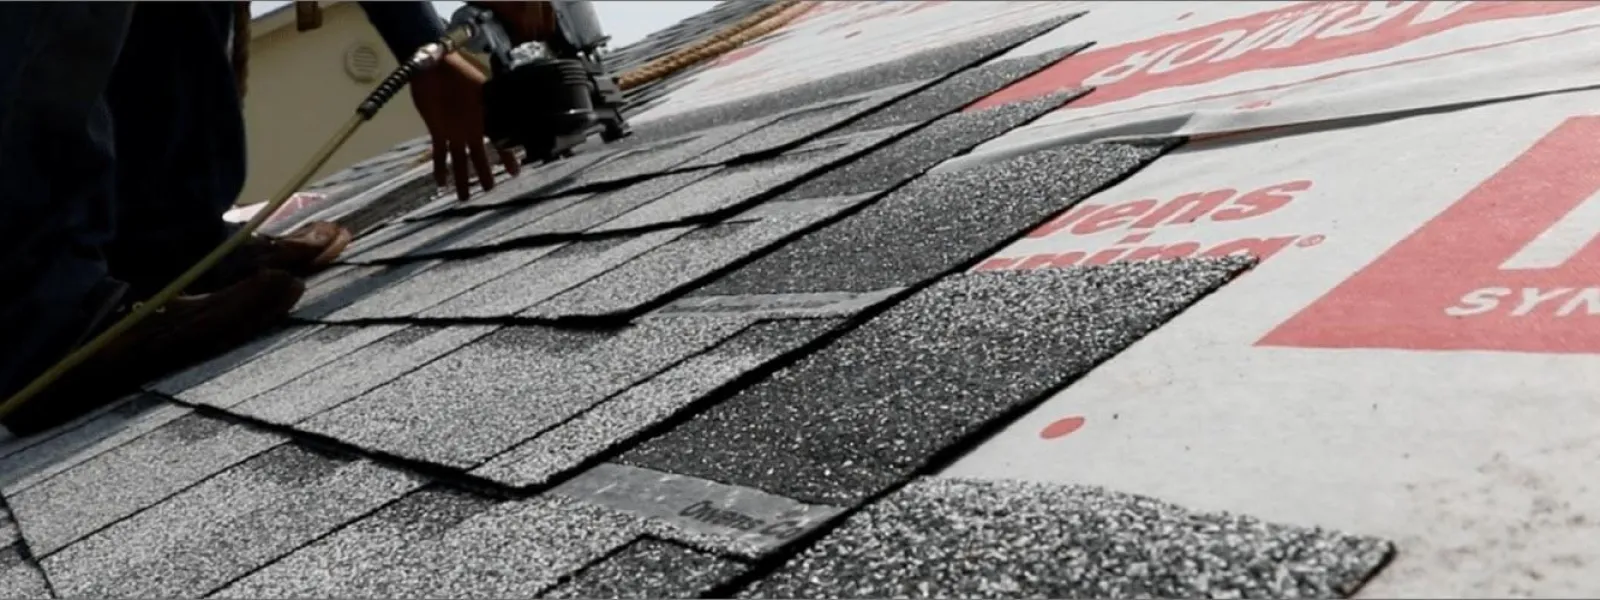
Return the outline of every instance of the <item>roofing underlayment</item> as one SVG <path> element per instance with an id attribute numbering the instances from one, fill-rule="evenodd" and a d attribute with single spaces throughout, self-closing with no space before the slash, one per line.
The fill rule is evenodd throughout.
<path id="1" fill-rule="evenodd" d="M 0 572 L 0 596 L 455 597 L 1590 596 L 1600 591 L 1600 488 L 1585 475 L 1600 459 L 1600 242 L 1599 2 L 1052 2 L 826 2 L 767 38 L 635 93 L 634 138 L 531 170 L 464 204 L 438 194 L 410 146 L 320 183 L 326 202 L 282 219 L 337 218 L 363 232 L 339 266 L 313 280 L 291 326 L 51 435 L 11 442 L 0 454 L 0 490 L 14 519 Z M 732 2 L 618 53 L 625 69 L 760 9 L 761 2 Z"/>

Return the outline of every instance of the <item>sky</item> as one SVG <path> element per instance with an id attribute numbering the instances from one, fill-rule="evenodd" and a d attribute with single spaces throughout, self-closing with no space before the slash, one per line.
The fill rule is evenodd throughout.
<path id="1" fill-rule="evenodd" d="M 653 32 L 666 28 L 683 19 L 705 11 L 716 5 L 717 1 L 612 0 L 601 0 L 593 3 L 607 34 L 613 38 L 608 47 L 616 49 L 638 40 Z M 288 3 L 282 1 L 257 1 L 251 3 L 252 12 L 256 16 Z M 447 19 L 463 3 L 453 2 L 432 2 L 440 16 Z"/>

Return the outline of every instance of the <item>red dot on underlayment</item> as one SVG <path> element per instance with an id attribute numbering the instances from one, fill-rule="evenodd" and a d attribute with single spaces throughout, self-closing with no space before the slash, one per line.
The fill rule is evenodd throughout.
<path id="1" fill-rule="evenodd" d="M 1070 434 L 1080 429 L 1085 423 L 1085 418 L 1081 416 L 1073 416 L 1060 419 L 1050 424 L 1041 430 L 1040 437 L 1047 440 L 1060 438 Z"/>

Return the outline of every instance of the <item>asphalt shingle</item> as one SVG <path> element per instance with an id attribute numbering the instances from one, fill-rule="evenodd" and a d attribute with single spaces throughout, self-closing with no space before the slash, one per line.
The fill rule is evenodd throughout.
<path id="1" fill-rule="evenodd" d="M 621 181 L 653 174 L 665 173 L 678 168 L 689 168 L 689 163 L 755 130 L 766 124 L 762 119 L 718 126 L 669 139 L 653 140 L 631 138 L 611 146 L 612 151 L 605 161 L 583 171 L 577 178 L 575 186 L 580 187 Z"/>
<path id="2" fill-rule="evenodd" d="M 872 131 L 857 135 L 832 138 L 825 143 L 810 143 L 773 159 L 730 168 L 686 186 L 598 227 L 594 231 L 614 231 L 684 222 L 693 219 L 704 219 L 741 210 L 768 197 L 775 188 L 799 181 L 821 170 L 853 158 L 902 132 L 906 128 L 893 128 Z"/>
<path id="3" fill-rule="evenodd" d="M 549 598 L 694 598 L 748 570 L 748 565 L 667 542 L 647 538 L 637 540 L 544 595 Z"/>
<path id="4" fill-rule="evenodd" d="M 139 394 L 116 403 L 107 410 L 95 413 L 50 435 L 42 436 L 31 443 L 20 445 L 0 459 L 0 492 L 9 497 L 63 471 L 192 412 L 187 408 L 172 404 L 153 394 Z"/>
<path id="5" fill-rule="evenodd" d="M 1098 488 L 1025 482 L 922 479 L 871 505 L 739 597 L 804 598 L 900 597 L 1013 598 L 1022 597 L 1081 598 L 1325 598 L 1350 596 L 1395 552 L 1390 542 L 1332 531 L 1267 523 L 1248 516 L 1193 512 L 1167 502 Z"/>
<path id="6" fill-rule="evenodd" d="M 493 331 L 493 326 L 433 326 L 413 325 L 400 330 L 337 360 L 326 364 L 287 383 L 258 395 L 238 405 L 227 407 L 230 412 L 266 422 L 284 425 L 293 424 L 359 396 Z"/>
<path id="7" fill-rule="evenodd" d="M 398 498 L 421 485 L 417 477 L 362 461 L 321 454 L 286 444 L 243 463 L 44 558 L 42 564 L 59 594 L 69 597 L 198 597 L 261 567 L 340 526 Z"/>
<path id="8" fill-rule="evenodd" d="M 650 250 L 688 233 L 693 228 L 681 227 L 634 236 L 569 243 L 549 255 L 419 313 L 422 318 L 477 318 L 511 316 L 593 278 Z"/>
<path id="9" fill-rule="evenodd" d="M 758 559 L 813 530 L 842 512 L 840 507 L 808 504 L 748 487 L 614 463 L 602 463 L 552 489 L 551 494 L 571 498 L 643 518 L 654 524 L 651 533 L 658 537 L 678 542 L 700 550 L 743 559 Z"/>
<path id="10" fill-rule="evenodd" d="M 879 88 L 845 97 L 831 99 L 811 105 L 798 107 L 774 117 L 763 118 L 764 124 L 750 132 L 688 162 L 686 166 L 705 166 L 774 155 L 838 128 L 844 123 L 874 112 L 933 83 L 931 79 Z"/>
<path id="11" fill-rule="evenodd" d="M 736 314 L 753 318 L 778 319 L 805 319 L 849 317 L 888 301 L 905 292 L 905 288 L 891 288 L 869 292 L 845 292 L 728 296 L 693 296 L 680 299 L 658 309 L 644 317 L 683 315 L 723 315 Z"/>
<path id="12" fill-rule="evenodd" d="M 175 396 L 197 385 L 201 384 L 257 357 L 291 343 L 314 330 L 316 326 L 289 326 L 267 333 L 228 352 L 166 377 L 147 386 L 148 390 L 171 397 Z"/>
<path id="13" fill-rule="evenodd" d="M 652 303 L 682 292 L 699 280 L 712 276 L 750 255 L 775 247 L 807 229 L 865 200 L 866 195 L 781 203 L 789 210 L 780 213 L 771 209 L 773 204 L 764 205 L 768 214 L 758 220 L 726 223 L 699 228 L 530 309 L 524 315 L 551 318 L 578 316 L 635 316 Z"/>
<path id="14" fill-rule="evenodd" d="M 20 543 L 0 549 L 0 597 L 11 599 L 46 599 L 53 598 L 47 582 L 38 567 L 25 559 Z"/>
<path id="15" fill-rule="evenodd" d="M 1059 62 L 1085 48 L 1087 43 L 994 62 L 971 68 L 900 100 L 885 109 L 874 112 L 840 130 L 841 135 L 938 119 L 982 99 Z"/>
<path id="16" fill-rule="evenodd" d="M 900 303 L 821 350 L 622 456 L 622 463 L 752 487 L 815 503 L 853 503 L 909 477 L 936 455 L 993 421 L 1028 407 L 1146 334 L 1241 271 L 1246 262 L 1210 259 L 1047 271 L 991 272 L 951 276 Z"/>
<path id="17" fill-rule="evenodd" d="M 177 399 L 187 403 L 227 408 L 291 380 L 324 364 L 338 359 L 398 330 L 401 326 L 327 326 L 318 327 L 294 340 L 177 395 Z"/>
<path id="18" fill-rule="evenodd" d="M 735 333 L 743 324 L 726 320 L 686 318 L 645 322 L 617 331 L 566 330 L 542 327 L 510 327 L 502 329 L 356 399 L 302 422 L 298 427 L 368 449 L 460 468 L 472 467 L 520 443 Z"/>
<path id="19" fill-rule="evenodd" d="M 729 123 L 754 119 L 789 112 L 795 108 L 844 97 L 869 90 L 946 76 L 979 64 L 1056 28 L 1072 19 L 1074 15 L 1017 27 L 964 41 L 925 50 L 906 57 L 835 75 L 768 93 L 714 105 L 640 124 L 635 129 L 637 135 L 664 138 Z"/>
<path id="20" fill-rule="evenodd" d="M 854 214 L 767 255 L 703 288 L 695 295 L 735 295 L 878 290 L 915 284 L 976 260 L 1102 188 L 1132 173 L 1163 153 L 1165 147 L 1112 144 L 1089 144 L 1063 147 L 949 173 L 923 176 Z"/>
<path id="21" fill-rule="evenodd" d="M 592 197 L 537 222 L 517 232 L 517 236 L 528 235 L 557 236 L 561 235 L 578 236 L 615 218 L 684 187 L 714 174 L 715 168 L 659 176 L 612 191 L 597 193 Z"/>
<path id="22" fill-rule="evenodd" d="M 91 533 L 145 509 L 182 490 L 284 442 L 285 438 L 193 414 L 189 414 L 113 449 L 100 454 L 6 498 L 19 524 L 25 529 L 34 554 L 44 557 Z"/>
<path id="23" fill-rule="evenodd" d="M 320 319 L 326 322 L 343 322 L 385 318 L 389 319 L 409 317 L 485 283 L 492 281 L 560 249 L 559 244 L 541 247 L 510 249 L 478 257 L 442 261 L 431 264 L 405 280 L 396 282 Z"/>
<path id="24" fill-rule="evenodd" d="M 559 474 L 573 470 L 586 462 L 669 419 L 715 390 L 784 355 L 798 349 L 840 325 L 840 321 L 819 319 L 763 322 L 754 324 L 702 354 L 694 356 L 660 374 L 600 403 L 592 409 L 510 450 L 472 471 L 473 475 L 515 487 L 528 487 L 546 484 Z"/>
<path id="25" fill-rule="evenodd" d="M 531 598 L 556 585 L 561 578 L 629 543 L 644 530 L 639 520 L 611 511 L 555 497 L 496 503 L 449 491 L 430 489 L 413 494 L 237 582 L 215 595 L 226 598 L 297 597 L 376 598 Z"/>
<path id="26" fill-rule="evenodd" d="M 962 112 L 949 115 L 875 150 L 862 158 L 839 167 L 806 182 L 784 194 L 782 198 L 803 198 L 885 191 L 907 182 L 943 162 L 1054 110 L 1087 90 L 1070 90 L 1049 95 L 1036 99 L 973 112 Z"/>

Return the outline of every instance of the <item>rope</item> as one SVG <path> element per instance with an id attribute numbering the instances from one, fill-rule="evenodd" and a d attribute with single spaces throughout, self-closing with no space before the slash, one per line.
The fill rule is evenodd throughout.
<path id="1" fill-rule="evenodd" d="M 780 28 L 807 12 L 815 4 L 799 0 L 783 0 L 759 11 L 738 22 L 692 44 L 630 71 L 620 76 L 618 85 L 625 91 L 654 82 L 707 60 L 718 57 Z"/>

